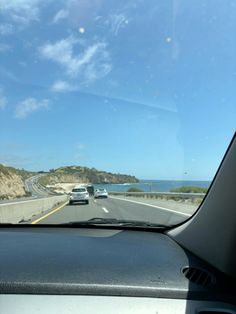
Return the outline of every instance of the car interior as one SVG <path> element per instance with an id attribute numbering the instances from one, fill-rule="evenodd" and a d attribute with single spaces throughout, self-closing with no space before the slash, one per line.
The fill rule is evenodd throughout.
<path id="1" fill-rule="evenodd" d="M 236 257 L 235 253 L 236 229 L 235 195 L 236 179 L 236 139 L 235 134 L 233 139 L 205 198 L 197 212 L 186 221 L 176 226 L 165 229 L 102 225 L 94 226 L 20 225 L 2 225 L 0 232 L 0 306 L 3 313 L 122 313 L 174 313 L 225 314 L 236 313 Z"/>

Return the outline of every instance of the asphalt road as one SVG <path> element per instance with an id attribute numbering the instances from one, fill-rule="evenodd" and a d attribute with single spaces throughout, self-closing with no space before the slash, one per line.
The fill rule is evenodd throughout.
<path id="1" fill-rule="evenodd" d="M 47 197 L 49 193 L 45 187 L 41 186 L 38 182 L 38 180 L 42 174 L 38 174 L 40 175 L 36 175 L 25 180 L 25 186 L 27 191 L 31 192 L 33 197 L 37 197 L 38 198 L 43 197 Z"/>
<path id="2" fill-rule="evenodd" d="M 129 220 L 133 220 L 148 221 L 154 223 L 164 224 L 166 225 L 175 224 L 184 220 L 190 216 L 183 213 L 176 213 L 175 211 L 167 210 L 152 205 L 135 203 L 110 197 L 106 199 L 95 199 L 91 198 L 89 205 L 78 203 L 71 205 L 66 204 L 65 206 L 55 210 L 50 213 L 40 217 L 35 217 L 34 221 L 40 224 L 57 224 L 75 221 L 83 221 L 88 220 L 92 218 L 113 218 Z"/>

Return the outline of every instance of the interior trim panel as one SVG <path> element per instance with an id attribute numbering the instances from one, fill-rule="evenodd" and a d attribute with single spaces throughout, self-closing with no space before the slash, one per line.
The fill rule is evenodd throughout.
<path id="1" fill-rule="evenodd" d="M 87 296 L 46 296 L 24 295 L 0 295 L 0 306 L 4 314 L 23 314 L 27 313 L 34 314 L 38 313 L 49 314 L 55 313 L 60 314 L 83 313 L 90 314 L 99 313 L 108 314 L 112 313 L 116 314 L 133 314 L 145 313 L 156 314 L 203 314 L 236 314 L 234 306 L 219 302 L 212 302 L 206 301 L 202 302 L 198 301 L 174 300 L 151 298 L 143 298 L 131 297 L 127 298 L 123 297 L 109 297 Z"/>

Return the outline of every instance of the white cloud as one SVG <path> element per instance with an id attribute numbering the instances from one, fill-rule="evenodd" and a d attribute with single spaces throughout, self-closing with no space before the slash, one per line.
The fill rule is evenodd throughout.
<path id="1" fill-rule="evenodd" d="M 76 160 L 80 160 L 84 158 L 85 156 L 85 150 L 86 148 L 84 144 L 82 143 L 76 143 L 75 146 L 75 150 L 74 159 Z"/>
<path id="2" fill-rule="evenodd" d="M 68 17 L 69 13 L 69 11 L 67 10 L 61 9 L 63 10 L 59 10 L 56 14 L 53 19 L 53 23 L 57 23 L 59 21 L 63 19 L 66 19 Z"/>
<path id="3" fill-rule="evenodd" d="M 4 36 L 5 35 L 9 35 L 13 33 L 13 25 L 8 23 L 4 23 L 6 24 L 0 24 L 0 34 Z"/>
<path id="4" fill-rule="evenodd" d="M 73 78 L 79 76 L 84 78 L 90 81 L 100 78 L 106 75 L 110 72 L 112 67 L 110 63 L 110 57 L 108 52 L 106 43 L 102 42 L 98 42 L 93 44 L 89 46 L 83 51 L 79 54 L 75 54 L 75 48 L 80 42 L 79 40 L 73 37 L 68 37 L 68 38 L 60 40 L 54 43 L 49 42 L 45 44 L 39 48 L 40 53 L 43 58 L 53 61 L 58 64 L 62 66 L 65 70 L 67 75 Z"/>
<path id="5" fill-rule="evenodd" d="M 4 67 L 0 65 L 0 75 L 9 79 L 13 81 L 18 82 L 18 78 L 10 71 L 8 70 Z"/>
<path id="6" fill-rule="evenodd" d="M 42 56 L 46 59 L 48 59 L 60 64 L 65 67 L 66 70 L 68 74 L 72 75 L 76 70 L 78 66 L 76 60 L 76 59 L 73 55 L 73 48 L 74 46 L 77 42 L 75 38 L 71 37 L 68 37 L 70 38 L 60 40 L 54 43 L 47 43 L 41 47 L 39 49 Z"/>
<path id="7" fill-rule="evenodd" d="M 1 52 L 5 52 L 9 50 L 10 50 L 10 46 L 6 44 L 2 43 L 0 43 L 0 54 Z"/>
<path id="8" fill-rule="evenodd" d="M 78 89 L 76 86 L 72 85 L 65 81 L 59 80 L 55 82 L 54 83 L 51 88 L 52 91 L 55 92 L 67 92 L 74 91 Z"/>
<path id="9" fill-rule="evenodd" d="M 22 67 L 26 67 L 27 65 L 28 64 L 24 61 L 19 61 L 18 64 Z"/>
<path id="10" fill-rule="evenodd" d="M 94 81 L 100 78 L 104 77 L 109 74 L 112 69 L 112 65 L 108 63 L 98 63 L 92 62 L 94 63 L 89 64 L 86 70 L 85 75 L 86 80 L 90 82 Z"/>
<path id="11" fill-rule="evenodd" d="M 18 119 L 23 119 L 25 118 L 32 113 L 41 109 L 48 109 L 49 107 L 49 101 L 48 99 L 44 99 L 40 101 L 39 101 L 34 98 L 28 98 L 19 103 L 18 104 L 15 111 L 15 117 Z"/>
<path id="12" fill-rule="evenodd" d="M 0 0 L 0 2 L 1 14 L 8 17 L 9 18 L 13 21 L 24 26 L 28 25 L 31 21 L 38 21 L 39 19 L 39 6 L 38 8 L 40 1 L 38 0 Z"/>
<path id="13" fill-rule="evenodd" d="M 101 12 L 103 5 L 104 7 L 104 0 L 66 0 L 68 1 L 64 1 L 65 5 L 64 10 L 68 12 L 68 24 L 74 28 L 75 29 L 81 27 L 87 26 L 93 24 L 94 20 L 95 16 L 96 18 L 97 12 Z"/>
<path id="14" fill-rule="evenodd" d="M 4 109 L 5 108 L 7 104 L 7 100 L 6 97 L 5 97 L 1 95 L 0 96 L 0 109 Z"/>
<path id="15" fill-rule="evenodd" d="M 6 98 L 1 96 L 0 97 L 0 110 L 4 109 L 6 105 Z"/>
<path id="16" fill-rule="evenodd" d="M 4 95 L 2 90 L 0 87 L 0 109 L 4 109 L 6 107 L 7 103 L 7 99 Z"/>
<path id="17" fill-rule="evenodd" d="M 76 145 L 75 146 L 77 150 L 84 150 L 85 149 L 85 145 L 81 143 L 76 143 Z"/>

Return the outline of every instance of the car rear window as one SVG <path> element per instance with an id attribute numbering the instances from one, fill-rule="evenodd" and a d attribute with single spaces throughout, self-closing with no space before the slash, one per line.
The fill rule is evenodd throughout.
<path id="1" fill-rule="evenodd" d="M 76 188 L 71 191 L 73 192 L 86 192 L 86 189 L 84 188 Z"/>

